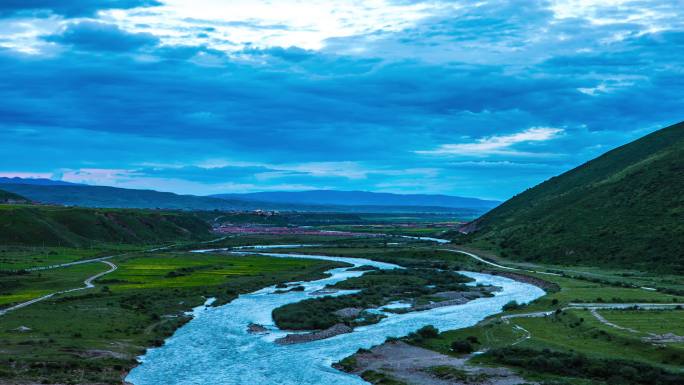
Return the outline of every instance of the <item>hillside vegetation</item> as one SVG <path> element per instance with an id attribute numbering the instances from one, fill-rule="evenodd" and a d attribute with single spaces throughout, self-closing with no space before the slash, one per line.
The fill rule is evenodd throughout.
<path id="1" fill-rule="evenodd" d="M 470 242 L 499 249 L 502 256 L 520 260 L 561 264 L 573 264 L 618 266 L 651 270 L 669 270 L 684 274 L 684 122 L 658 131 L 609 152 L 583 165 L 519 194 L 466 227 L 472 233 L 467 237 Z"/>
<path id="2" fill-rule="evenodd" d="M 84 247 L 91 245 L 95 242 L 136 244 L 185 239 L 201 239 L 209 236 L 209 225 L 204 221 L 193 214 L 187 213 L 145 211 L 141 210 L 115 210 L 18 205 L 0 207 L 0 244 L 9 245 L 34 245 Z"/>
<path id="3" fill-rule="evenodd" d="M 6 203 L 27 202 L 28 202 L 28 199 L 24 198 L 24 197 L 17 194 L 2 190 L 0 190 L 0 204 Z"/>
<path id="4" fill-rule="evenodd" d="M 187 195 L 180 195 L 172 193 L 147 190 L 128 189 L 103 186 L 75 185 L 57 185 L 11 184 L 1 184 L 2 189 L 25 196 L 35 201 L 52 204 L 87 207 L 132 208 L 150 208 L 192 210 L 218 210 L 251 209 L 254 205 L 234 200 L 230 201 L 216 198 Z"/>

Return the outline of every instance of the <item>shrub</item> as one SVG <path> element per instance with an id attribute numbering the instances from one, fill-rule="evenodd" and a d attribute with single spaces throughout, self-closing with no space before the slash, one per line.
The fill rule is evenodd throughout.
<path id="1" fill-rule="evenodd" d="M 505 311 L 509 311 L 518 309 L 522 307 L 522 305 L 517 302 L 518 301 L 513 300 L 504 305 L 502 309 Z"/>
<path id="2" fill-rule="evenodd" d="M 425 339 L 438 337 L 439 333 L 438 329 L 431 325 L 428 325 L 421 328 L 417 331 L 417 333 L 420 337 Z"/>
<path id="3" fill-rule="evenodd" d="M 463 354 L 467 354 L 471 353 L 475 350 L 474 349 L 473 345 L 469 342 L 465 340 L 456 340 L 451 343 L 451 350 L 456 353 Z"/>

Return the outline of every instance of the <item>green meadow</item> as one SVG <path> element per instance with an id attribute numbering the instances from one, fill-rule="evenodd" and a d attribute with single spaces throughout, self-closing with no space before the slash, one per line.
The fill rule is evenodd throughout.
<path id="1" fill-rule="evenodd" d="M 126 252 L 140 250 L 140 246 L 120 245 L 98 245 L 97 247 L 89 248 L 44 247 L 12 246 L 0 247 L 0 271 L 10 271 L 49 266 L 67 263 L 77 261 L 125 253 Z"/>
<path id="2" fill-rule="evenodd" d="M 23 274 L 0 274 L 0 307 L 26 301 L 59 291 L 84 286 L 83 281 L 89 277 L 101 272 L 107 271 L 110 267 L 102 263 L 88 263 L 57 269 L 35 271 Z"/>
<path id="3" fill-rule="evenodd" d="M 600 310 L 600 314 L 608 321 L 622 327 L 628 328 L 644 334 L 652 333 L 659 334 L 673 333 L 680 336 L 684 336 L 684 311 L 677 309 L 675 310 Z"/>

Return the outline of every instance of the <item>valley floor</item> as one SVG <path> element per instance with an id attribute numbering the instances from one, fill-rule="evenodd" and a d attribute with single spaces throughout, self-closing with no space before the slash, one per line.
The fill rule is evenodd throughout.
<path id="1" fill-rule="evenodd" d="M 283 245 L 310 244 L 306 249 L 283 246 L 276 251 L 361 257 L 417 269 L 482 271 L 507 276 L 542 286 L 548 294 L 528 305 L 508 304 L 504 313 L 493 316 L 472 327 L 424 336 L 415 333 L 399 342 L 392 341 L 343 361 L 341 366 L 375 384 L 510 384 L 526 382 L 544 384 L 684 384 L 684 312 L 678 304 L 684 303 L 684 281 L 678 276 L 667 276 L 659 282 L 652 273 L 579 267 L 516 264 L 473 249 L 464 250 L 473 255 L 454 252 L 455 246 L 439 245 L 402 238 L 287 235 L 249 235 L 219 239 L 211 248 L 266 244 Z M 203 245 L 187 243 L 170 248 L 109 246 L 89 250 L 56 248 L 0 247 L 0 310 L 49 294 L 83 286 L 87 280 L 95 287 L 56 295 L 0 316 L 0 384 L 120 384 L 127 370 L 136 364 L 136 357 L 152 346 L 157 346 L 188 320 L 184 312 L 215 296 L 217 306 L 245 293 L 277 283 L 313 279 L 335 264 L 322 261 L 187 252 Z M 619 368 L 619 372 L 572 371 L 570 361 L 597 367 Z M 113 256 L 105 261 L 116 266 L 116 270 L 97 260 L 106 256 Z M 92 258 L 93 263 L 67 264 Z M 651 382 L 646 382 L 640 373 L 648 373 Z M 45 267 L 68 264 L 51 270 Z"/>

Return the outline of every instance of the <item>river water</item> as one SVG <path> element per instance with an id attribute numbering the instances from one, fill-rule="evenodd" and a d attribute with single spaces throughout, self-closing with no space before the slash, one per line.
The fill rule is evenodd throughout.
<path id="1" fill-rule="evenodd" d="M 275 385 L 345 385 L 368 384 L 359 378 L 336 370 L 330 365 L 362 349 L 384 342 L 386 338 L 404 336 L 430 323 L 441 330 L 462 328 L 473 325 L 488 316 L 500 312 L 503 305 L 513 300 L 524 304 L 541 296 L 545 293 L 535 286 L 492 275 L 468 272 L 461 273 L 475 279 L 474 284 L 480 283 L 498 286 L 503 289 L 493 297 L 481 298 L 462 305 L 438 308 L 426 311 L 392 315 L 377 324 L 356 328 L 352 333 L 303 344 L 280 346 L 272 341 L 287 334 L 275 327 L 271 317 L 272 310 L 283 305 L 314 297 L 312 293 L 326 286 L 364 273 L 341 268 L 330 270 L 331 276 L 321 280 L 300 283 L 305 287 L 305 291 L 274 294 L 275 287 L 269 287 L 239 297 L 226 305 L 215 307 L 201 306 L 193 310 L 194 319 L 176 331 L 162 347 L 150 349 L 140 358 L 141 364 L 130 372 L 125 380 L 135 385 Z M 345 262 L 356 266 L 369 265 L 384 269 L 401 268 L 396 265 L 358 258 L 268 253 L 259 254 L 285 258 L 310 258 Z M 268 334 L 249 334 L 246 329 L 249 323 L 262 324 L 272 331 Z"/>

